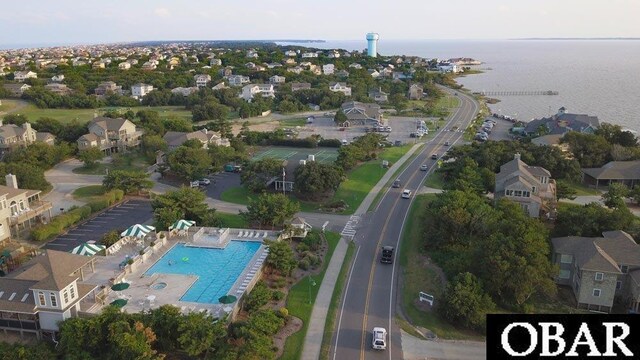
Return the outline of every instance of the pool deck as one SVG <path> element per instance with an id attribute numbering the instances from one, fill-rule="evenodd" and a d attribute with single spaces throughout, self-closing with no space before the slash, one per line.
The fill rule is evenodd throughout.
<path id="1" fill-rule="evenodd" d="M 121 248 L 116 254 L 97 258 L 95 272 L 89 275 L 86 281 L 101 286 L 110 287 L 115 278 L 117 282 L 123 281 L 131 284 L 129 288 L 121 291 L 110 290 L 106 300 L 107 304 L 117 299 L 127 299 L 128 303 L 121 309 L 129 313 L 136 313 L 153 309 L 165 305 L 173 305 L 181 309 L 183 313 L 195 311 L 205 311 L 216 317 L 221 317 L 227 314 L 236 314 L 239 301 L 229 305 L 219 304 L 188 302 L 180 300 L 198 278 L 196 275 L 186 275 L 157 273 L 150 275 L 144 274 L 170 250 L 177 244 L 183 243 L 191 246 L 212 247 L 217 246 L 201 246 L 197 240 L 194 244 L 193 235 L 200 231 L 197 227 L 192 231 L 169 237 L 164 245 L 147 253 L 142 261 L 132 268 L 131 272 L 124 275 L 120 265 L 127 256 L 132 257 L 140 251 L 140 247 L 135 244 L 129 244 Z M 250 291 L 261 276 L 263 267 L 268 251 L 265 245 L 261 245 L 230 289 L 227 294 L 236 296 L 239 300 L 246 292 Z M 274 239 L 278 237 L 279 232 L 236 229 L 224 229 L 225 235 L 225 242 L 232 241 L 250 241 L 261 242 L 266 239 Z M 165 288 L 156 290 L 150 287 L 161 282 L 167 284 Z M 101 306 L 92 307 L 88 312 L 97 313 L 101 312 Z M 218 231 L 218 229 L 206 229 L 206 231 Z M 257 232 L 260 236 L 256 237 Z"/>

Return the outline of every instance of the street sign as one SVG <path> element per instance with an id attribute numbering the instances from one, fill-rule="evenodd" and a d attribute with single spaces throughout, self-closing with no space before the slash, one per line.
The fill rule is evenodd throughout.
<path id="1" fill-rule="evenodd" d="M 422 301 L 429 303 L 430 306 L 433 306 L 434 296 L 426 293 L 424 292 L 419 292 L 419 301 L 424 302 Z"/>

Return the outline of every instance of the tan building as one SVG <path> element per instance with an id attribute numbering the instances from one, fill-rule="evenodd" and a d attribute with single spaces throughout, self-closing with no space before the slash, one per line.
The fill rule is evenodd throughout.
<path id="1" fill-rule="evenodd" d="M 116 152 L 124 151 L 129 148 L 135 147 L 140 144 L 140 139 L 144 132 L 137 129 L 135 125 L 130 121 L 126 119 L 120 118 L 115 119 L 103 117 L 96 117 L 88 124 L 89 134 L 82 135 L 77 141 L 79 150 L 83 150 L 92 147 L 97 147 L 109 154 Z"/>
<path id="2" fill-rule="evenodd" d="M 543 217 L 551 218 L 555 217 L 557 199 L 556 198 L 556 185 L 548 170 L 541 167 L 530 166 L 520 160 L 520 154 L 517 153 L 511 161 L 501 166 L 500 171 L 496 176 L 494 197 L 496 201 L 504 197 L 519 204 L 530 217 Z"/>
<path id="3" fill-rule="evenodd" d="M 51 217 L 51 210 L 52 206 L 50 202 L 40 200 L 40 190 L 33 190 L 19 189 L 15 175 L 9 174 L 6 177 L 6 186 L 0 185 L 0 243 L 12 236 L 15 236 L 22 230 L 29 228 L 35 224 L 39 223 L 43 220 Z"/>
<path id="4" fill-rule="evenodd" d="M 7 331 L 15 331 L 22 333 L 34 333 L 40 339 L 45 332 L 51 334 L 59 331 L 59 323 L 69 318 L 78 317 L 81 312 L 85 312 L 94 306 L 98 306 L 101 291 L 96 285 L 84 283 L 84 275 L 89 272 L 94 272 L 94 258 L 52 250 L 46 250 L 5 277 L 0 278 L 0 329 Z"/>
<path id="5" fill-rule="evenodd" d="M 419 100 L 423 98 L 424 94 L 423 88 L 420 86 L 416 84 L 412 84 L 409 88 L 407 95 L 407 97 L 411 100 Z"/>
<path id="6" fill-rule="evenodd" d="M 218 132 L 208 131 L 207 128 L 189 133 L 168 131 L 163 138 L 167 143 L 169 150 L 174 150 L 189 140 L 196 139 L 201 141 L 203 145 L 203 148 L 207 149 L 209 145 L 223 146 L 227 147 L 230 146 L 230 142 L 227 138 L 222 138 Z"/>
<path id="7" fill-rule="evenodd" d="M 31 128 L 31 124 L 27 122 L 19 126 L 12 124 L 4 125 L 0 119 L 0 152 L 8 151 L 16 147 L 22 147 L 27 146 L 37 141 L 42 140 L 49 144 L 53 144 L 52 138 L 55 139 L 52 134 L 45 132 L 37 132 Z"/>
<path id="8" fill-rule="evenodd" d="M 62 95 L 67 95 L 71 93 L 72 91 L 67 85 L 58 83 L 52 83 L 44 86 L 45 89 L 55 94 Z"/>
<path id="9" fill-rule="evenodd" d="M 552 239 L 553 253 L 553 262 L 559 266 L 559 272 L 555 282 L 570 286 L 576 298 L 577 307 L 592 310 L 610 312 L 616 301 L 627 309 L 636 313 L 640 312 L 640 247 L 629 234 L 623 231 L 608 231 L 603 233 L 603 237 L 583 237 L 571 236 Z"/>

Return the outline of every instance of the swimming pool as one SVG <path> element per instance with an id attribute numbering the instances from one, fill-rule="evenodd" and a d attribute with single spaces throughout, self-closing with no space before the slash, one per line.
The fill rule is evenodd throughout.
<path id="1" fill-rule="evenodd" d="M 217 304 L 220 297 L 226 295 L 261 245 L 261 242 L 230 241 L 225 249 L 217 249 L 185 246 L 184 244 L 177 244 L 151 267 L 144 275 L 152 275 L 156 273 L 174 274 L 197 275 L 198 279 L 181 298 L 182 301 Z"/>

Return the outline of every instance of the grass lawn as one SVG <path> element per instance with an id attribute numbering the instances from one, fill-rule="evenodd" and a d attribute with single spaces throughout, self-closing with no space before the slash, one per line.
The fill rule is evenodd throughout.
<path id="1" fill-rule="evenodd" d="M 576 183 L 567 183 L 567 185 L 571 188 L 576 191 L 576 195 L 579 196 L 594 196 L 601 195 L 604 193 L 600 191 L 592 188 L 590 188 L 582 184 Z"/>
<path id="2" fill-rule="evenodd" d="M 320 359 L 329 359 L 329 351 L 331 346 L 332 336 L 335 329 L 335 323 L 337 319 L 337 312 L 344 287 L 351 265 L 352 258 L 355 251 L 355 244 L 351 241 L 348 245 L 347 252 L 334 288 L 330 305 L 328 309 L 327 317 L 325 325 L 321 348 Z"/>
<path id="3" fill-rule="evenodd" d="M 216 216 L 222 221 L 220 227 L 243 228 L 248 228 L 248 224 L 246 220 L 238 214 L 227 213 L 221 212 L 216 212 Z"/>
<path id="4" fill-rule="evenodd" d="M 443 189 L 444 184 L 444 180 L 442 174 L 436 171 L 434 171 L 429 175 L 425 181 L 424 185 L 427 187 L 438 189 Z"/>
<path id="5" fill-rule="evenodd" d="M 221 200 L 232 203 L 244 205 L 248 205 L 250 199 L 255 199 L 260 195 L 255 193 L 250 192 L 244 185 L 239 187 L 234 187 L 227 189 L 221 193 Z M 318 210 L 318 204 L 299 200 L 293 194 L 287 193 L 288 197 L 293 201 L 298 202 L 300 206 L 300 211 L 310 212 Z"/>
<path id="6" fill-rule="evenodd" d="M 307 120 L 304 118 L 294 118 L 292 119 L 284 119 L 279 121 L 280 125 L 282 126 L 291 127 L 300 126 L 304 126 L 307 124 Z"/>
<path id="7" fill-rule="evenodd" d="M 399 257 L 402 270 L 402 307 L 404 312 L 411 324 L 429 329 L 442 339 L 471 339 L 478 340 L 482 337 L 474 333 L 458 329 L 442 319 L 433 311 L 423 311 L 415 305 L 417 295 L 421 290 L 434 295 L 436 299 L 440 298 L 445 286 L 442 282 L 438 273 L 432 268 L 424 266 L 424 252 L 422 244 L 422 237 L 423 231 L 421 221 L 423 210 L 429 202 L 435 198 L 434 194 L 418 195 L 411 207 L 410 214 L 405 225 L 401 244 Z"/>
<path id="8" fill-rule="evenodd" d="M 75 199 L 83 201 L 91 201 L 93 198 L 102 196 L 106 192 L 102 185 L 89 185 L 91 186 L 86 186 L 75 189 L 72 194 Z"/>
<path id="9" fill-rule="evenodd" d="M 390 166 L 397 161 L 409 150 L 412 145 L 405 145 L 400 147 L 391 147 L 386 149 L 382 152 L 377 160 L 372 160 L 363 164 L 352 170 L 347 175 L 347 179 L 341 183 L 332 200 L 337 201 L 341 200 L 348 204 L 348 208 L 341 214 L 353 214 L 358 207 L 367 195 L 388 170 L 381 166 L 381 160 L 389 160 Z"/>
<path id="10" fill-rule="evenodd" d="M 304 277 L 290 289 L 287 299 L 286 306 L 290 314 L 299 318 L 303 321 L 303 326 L 301 330 L 286 339 L 283 355 L 279 359 L 286 360 L 292 360 L 301 358 L 304 341 L 314 303 L 327 268 L 334 251 L 340 239 L 340 234 L 328 231 L 325 235 L 328 245 L 328 249 L 322 264 L 322 270 L 319 274 L 312 276 L 315 286 L 311 286 L 309 276 Z"/>
<path id="11" fill-rule="evenodd" d="M 109 171 L 118 170 L 125 170 L 129 171 L 145 169 L 148 165 L 142 155 L 135 153 L 128 153 L 121 156 L 116 156 L 111 163 L 97 163 L 90 167 L 83 166 L 78 168 L 73 169 L 73 172 L 78 174 L 95 175 L 105 175 L 107 168 Z"/>
<path id="12" fill-rule="evenodd" d="M 0 106 L 0 112 L 7 112 L 15 108 L 17 104 L 18 103 L 14 100 L 10 100 L 2 99 L 0 102 L 3 104 L 1 105 Z"/>
<path id="13" fill-rule="evenodd" d="M 175 116 L 184 119 L 191 120 L 191 112 L 185 109 L 181 106 L 171 106 L 149 107 L 142 106 L 136 107 L 110 107 L 95 109 L 40 109 L 31 103 L 16 113 L 25 115 L 31 123 L 42 117 L 48 117 L 53 118 L 63 123 L 68 123 L 75 120 L 81 123 L 85 123 L 93 119 L 96 113 L 99 115 L 105 111 L 110 110 L 118 110 L 125 111 L 130 109 L 135 112 L 142 110 L 153 110 L 159 113 L 160 118 L 165 119 L 171 116 Z"/>

